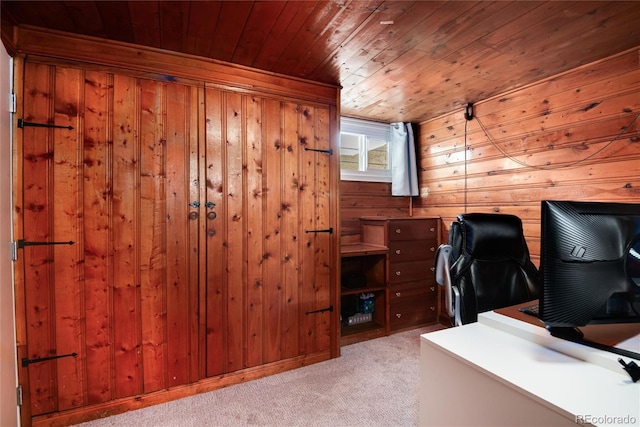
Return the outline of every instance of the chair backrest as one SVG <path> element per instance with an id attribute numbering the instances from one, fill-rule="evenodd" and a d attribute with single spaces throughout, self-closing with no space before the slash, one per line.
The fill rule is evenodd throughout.
<path id="1" fill-rule="evenodd" d="M 475 322 L 479 313 L 530 301 L 538 298 L 539 282 L 538 271 L 531 261 L 528 248 L 525 240 L 521 221 L 516 215 L 471 213 L 458 215 L 458 221 L 452 224 L 448 242 L 452 247 L 452 256 L 453 262 L 450 269 L 450 278 L 452 287 L 456 288 L 459 295 L 460 317 L 462 324 Z"/>

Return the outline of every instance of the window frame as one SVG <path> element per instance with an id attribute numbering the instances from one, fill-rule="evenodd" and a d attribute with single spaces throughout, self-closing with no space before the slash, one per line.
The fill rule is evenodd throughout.
<path id="1" fill-rule="evenodd" d="M 342 133 L 364 137 L 359 143 L 359 169 L 367 167 L 368 157 L 368 146 L 367 144 L 369 139 L 386 141 L 387 153 L 387 169 L 348 170 L 340 168 L 340 179 L 346 181 L 391 182 L 391 152 L 390 148 L 391 140 L 391 124 L 342 116 L 340 119 L 340 155 L 342 152 Z"/>

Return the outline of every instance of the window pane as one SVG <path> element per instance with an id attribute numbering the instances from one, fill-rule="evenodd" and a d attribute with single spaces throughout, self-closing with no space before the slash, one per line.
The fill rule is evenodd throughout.
<path id="1" fill-rule="evenodd" d="M 380 140 L 371 140 L 371 138 L 368 142 L 368 170 L 385 170 L 389 169 L 388 164 L 388 142 Z"/>
<path id="2" fill-rule="evenodd" d="M 360 156 L 360 135 L 345 133 L 341 133 L 340 154 L 341 169 L 350 170 L 359 170 Z"/>
<path id="3" fill-rule="evenodd" d="M 340 158 L 341 168 L 341 169 L 346 170 L 355 170 L 355 171 L 359 170 L 359 155 L 357 154 L 350 156 L 346 156 L 348 155 L 341 154 Z"/>

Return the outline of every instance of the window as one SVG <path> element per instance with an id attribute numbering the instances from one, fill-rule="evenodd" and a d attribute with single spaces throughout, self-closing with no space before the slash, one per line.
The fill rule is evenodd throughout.
<path id="1" fill-rule="evenodd" d="M 343 117 L 341 121 L 340 150 L 341 180 L 348 180 L 391 182 L 390 153 L 389 147 L 390 143 L 390 124 Z"/>

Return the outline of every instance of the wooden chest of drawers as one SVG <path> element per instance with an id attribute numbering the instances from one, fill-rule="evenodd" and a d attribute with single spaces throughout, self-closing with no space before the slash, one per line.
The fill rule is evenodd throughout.
<path id="1" fill-rule="evenodd" d="M 439 243 L 439 218 L 363 218 L 361 222 L 363 241 L 366 243 L 387 246 L 389 250 L 387 271 L 388 279 L 389 328 L 391 332 L 409 328 L 424 324 L 435 323 L 437 319 L 437 289 L 434 278 L 434 264 L 435 252 Z"/>

